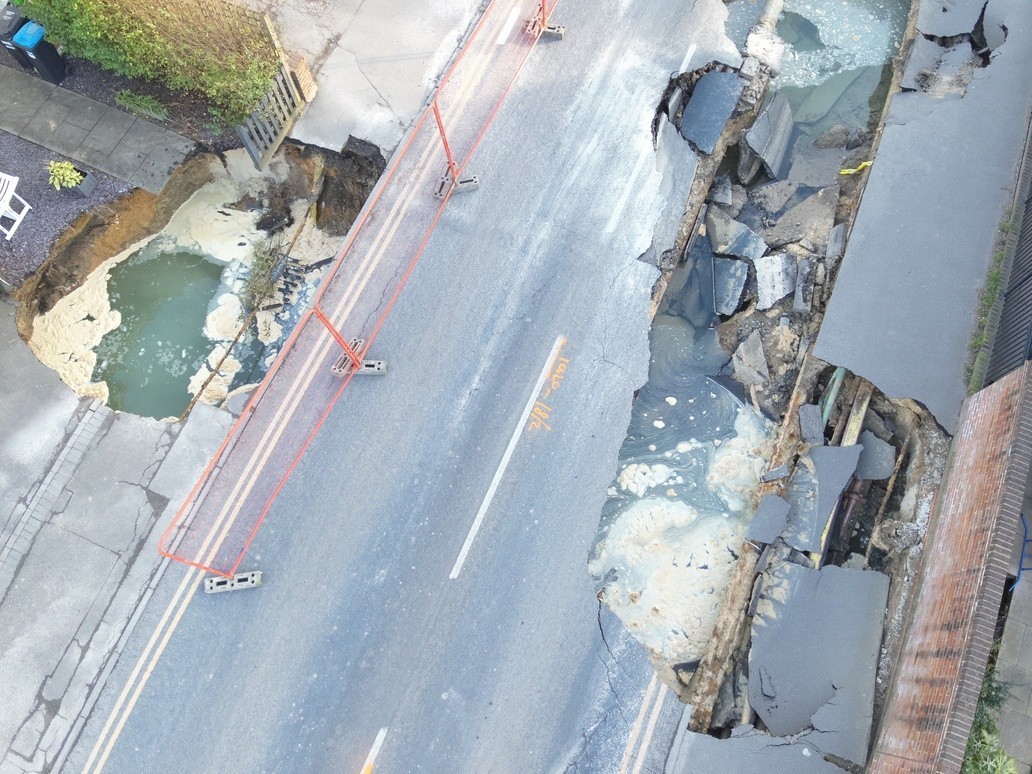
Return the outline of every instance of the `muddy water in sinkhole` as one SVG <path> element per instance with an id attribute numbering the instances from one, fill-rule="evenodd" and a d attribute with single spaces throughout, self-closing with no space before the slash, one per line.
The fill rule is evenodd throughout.
<path id="1" fill-rule="evenodd" d="M 664 677 L 675 664 L 690 669 L 704 653 L 747 525 L 756 505 L 757 483 L 768 463 L 773 425 L 743 402 L 740 389 L 716 376 L 730 359 L 717 342 L 712 296 L 711 259 L 708 246 L 697 244 L 673 277 L 650 333 L 651 359 L 649 380 L 635 398 L 628 434 L 620 454 L 617 476 L 609 490 L 589 568 L 603 599 L 645 647 Z M 828 3 L 823 0 L 788 0 L 777 30 L 787 45 L 782 71 L 771 87 L 787 96 L 795 118 L 789 177 L 801 184 L 785 210 L 821 188 L 839 182 L 839 169 L 850 152 L 845 148 L 816 148 L 813 141 L 835 125 L 844 125 L 854 143 L 865 138 L 857 134 L 871 131 L 884 105 L 892 60 L 901 43 L 909 8 L 904 1 L 862 0 Z M 763 0 L 731 0 L 726 32 L 741 47 L 763 9 Z M 748 203 L 738 218 L 759 231 L 769 215 Z M 732 173 L 734 158 L 728 158 L 720 171 Z M 769 182 L 762 174 L 752 185 Z"/>
<path id="2" fill-rule="evenodd" d="M 78 394 L 103 400 L 116 409 L 160 419 L 179 418 L 193 398 L 220 405 L 234 390 L 259 381 L 308 305 L 340 238 L 321 230 L 306 216 L 310 202 L 296 192 L 308 190 L 307 168 L 278 154 L 265 171 L 257 172 L 244 150 L 198 160 L 210 177 L 181 204 L 160 232 L 143 238 L 100 264 L 74 289 L 56 301 L 48 311 L 33 318 L 30 348 Z M 243 331 L 240 327 L 247 316 L 242 303 L 257 248 L 279 250 L 278 242 L 257 226 L 262 211 L 272 207 L 273 192 L 283 200 L 298 226 L 292 231 L 292 250 L 272 291 Z"/>
<path id="3" fill-rule="evenodd" d="M 97 361 L 92 378 L 107 383 L 110 406 L 115 409 L 157 418 L 177 416 L 186 409 L 192 397 L 189 391 L 190 382 L 217 344 L 204 334 L 205 323 L 221 283 L 224 266 L 207 257 L 178 249 L 162 240 L 156 240 L 110 270 L 108 288 L 111 307 L 121 315 L 121 324 L 105 335 L 96 349 Z M 242 350 L 238 346 L 233 355 L 240 360 Z M 252 362 L 244 364 L 243 372 L 249 373 Z M 258 352 L 253 352 L 250 360 L 256 360 Z"/>
<path id="4" fill-rule="evenodd" d="M 786 96 L 793 109 L 797 132 L 794 153 L 807 150 L 799 142 L 800 136 L 814 138 L 835 124 L 842 124 L 854 131 L 867 128 L 872 118 L 881 114 L 891 73 L 891 60 L 898 50 L 904 33 L 910 5 L 902 0 L 787 0 L 776 31 L 787 44 L 781 71 L 771 86 Z M 753 0 L 733 0 L 728 4 L 729 18 L 726 26 L 729 36 L 742 48 L 749 30 L 759 17 L 764 3 Z"/>

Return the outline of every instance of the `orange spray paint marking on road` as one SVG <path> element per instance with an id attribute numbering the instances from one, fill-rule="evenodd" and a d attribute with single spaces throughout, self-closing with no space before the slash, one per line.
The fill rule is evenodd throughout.
<path id="1" fill-rule="evenodd" d="M 531 415 L 530 422 L 528 426 L 528 430 L 535 430 L 543 428 L 550 431 L 553 428 L 544 420 L 548 420 L 552 409 L 548 405 L 536 400 Z"/>
<path id="2" fill-rule="evenodd" d="M 547 377 L 543 390 L 533 407 L 527 427 L 528 432 L 543 429 L 551 432 L 552 426 L 548 423 L 554 408 L 544 401 L 560 389 L 570 363 L 570 358 L 562 356 L 562 351 L 568 342 L 564 338 Z"/>

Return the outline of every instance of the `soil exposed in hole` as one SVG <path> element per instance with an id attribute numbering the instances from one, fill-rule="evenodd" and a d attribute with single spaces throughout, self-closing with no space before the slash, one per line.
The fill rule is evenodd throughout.
<path id="1" fill-rule="evenodd" d="M 257 172 L 242 151 L 197 155 L 180 169 L 160 197 L 137 191 L 85 214 L 62 235 L 38 272 L 19 291 L 18 329 L 42 361 L 52 367 L 80 394 L 115 400 L 112 407 L 155 416 L 176 415 L 204 383 L 202 401 L 219 402 L 231 388 L 258 380 L 305 308 L 384 166 L 378 148 L 354 143 L 339 154 L 300 145 L 286 145 L 264 172 Z M 270 293 L 257 315 L 245 318 L 242 302 L 255 252 L 264 244 L 285 255 Z M 222 267 L 216 289 L 205 294 L 200 263 L 183 279 L 169 263 L 180 256 L 188 263 L 198 256 Z M 174 320 L 201 316 L 203 322 L 184 331 Z M 178 287 L 179 278 L 185 281 L 179 291 L 155 291 L 154 284 Z M 169 281 L 160 280 L 160 268 L 173 271 Z M 218 376 L 213 382 L 205 378 L 215 368 Z M 157 398 L 159 386 L 168 400 Z M 317 209 L 326 228 L 319 228 Z M 110 393 L 108 382 L 121 387 Z"/>
<path id="2" fill-rule="evenodd" d="M 175 172 L 159 196 L 137 188 L 125 196 L 86 212 L 77 218 L 55 242 L 47 259 L 14 295 L 18 305 L 16 320 L 19 335 L 27 342 L 31 337 L 34 317 L 49 312 L 59 299 L 80 286 L 88 274 L 113 255 L 117 255 L 134 243 L 158 233 L 189 197 L 212 179 L 208 166 L 214 155 L 203 153 L 191 157 Z M 259 208 L 265 211 L 257 224 L 272 235 L 292 225 L 291 206 L 298 199 L 311 197 L 314 185 L 319 185 L 316 226 L 333 236 L 343 236 L 351 226 L 386 164 L 377 146 L 352 139 L 338 155 L 308 145 L 286 145 L 282 151 L 289 162 L 290 177 L 271 191 L 267 202 L 237 202 L 236 208 Z"/>
<path id="3" fill-rule="evenodd" d="M 17 304 L 16 323 L 19 334 L 26 342 L 31 338 L 34 317 L 49 311 L 58 300 L 81 285 L 90 272 L 110 257 L 119 253 L 135 242 L 159 232 L 167 223 L 177 209 L 197 190 L 212 179 L 207 165 L 210 156 L 204 154 L 190 158 L 174 173 L 159 196 L 138 188 L 120 198 L 89 211 L 77 218 L 55 242 L 47 259 L 31 277 L 25 281 L 15 294 Z"/>

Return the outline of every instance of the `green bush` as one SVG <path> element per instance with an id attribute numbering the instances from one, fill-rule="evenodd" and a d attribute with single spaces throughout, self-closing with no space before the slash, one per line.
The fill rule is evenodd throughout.
<path id="1" fill-rule="evenodd" d="M 48 162 L 49 183 L 58 191 L 62 188 L 72 188 L 83 182 L 85 176 L 69 161 L 60 161 L 52 160 Z"/>
<path id="2" fill-rule="evenodd" d="M 279 56 L 269 35 L 251 13 L 219 0 L 167 0 L 158 4 L 150 0 L 12 0 L 23 8 L 25 15 L 40 22 L 47 29 L 47 37 L 67 50 L 121 75 L 157 80 L 174 90 L 201 92 L 216 110 L 232 124 L 241 122 L 269 90 L 279 66 Z"/>

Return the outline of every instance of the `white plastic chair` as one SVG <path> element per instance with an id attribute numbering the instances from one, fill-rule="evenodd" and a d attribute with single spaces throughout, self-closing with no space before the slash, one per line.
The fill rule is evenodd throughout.
<path id="1" fill-rule="evenodd" d="M 6 239 L 10 241 L 24 217 L 31 207 L 15 190 L 19 179 L 18 177 L 0 173 L 0 231 L 5 235 Z M 15 198 L 20 204 L 20 211 L 16 212 L 12 207 L 12 203 Z M 13 220 L 13 224 L 9 228 L 5 228 L 2 223 L 3 219 Z"/>

